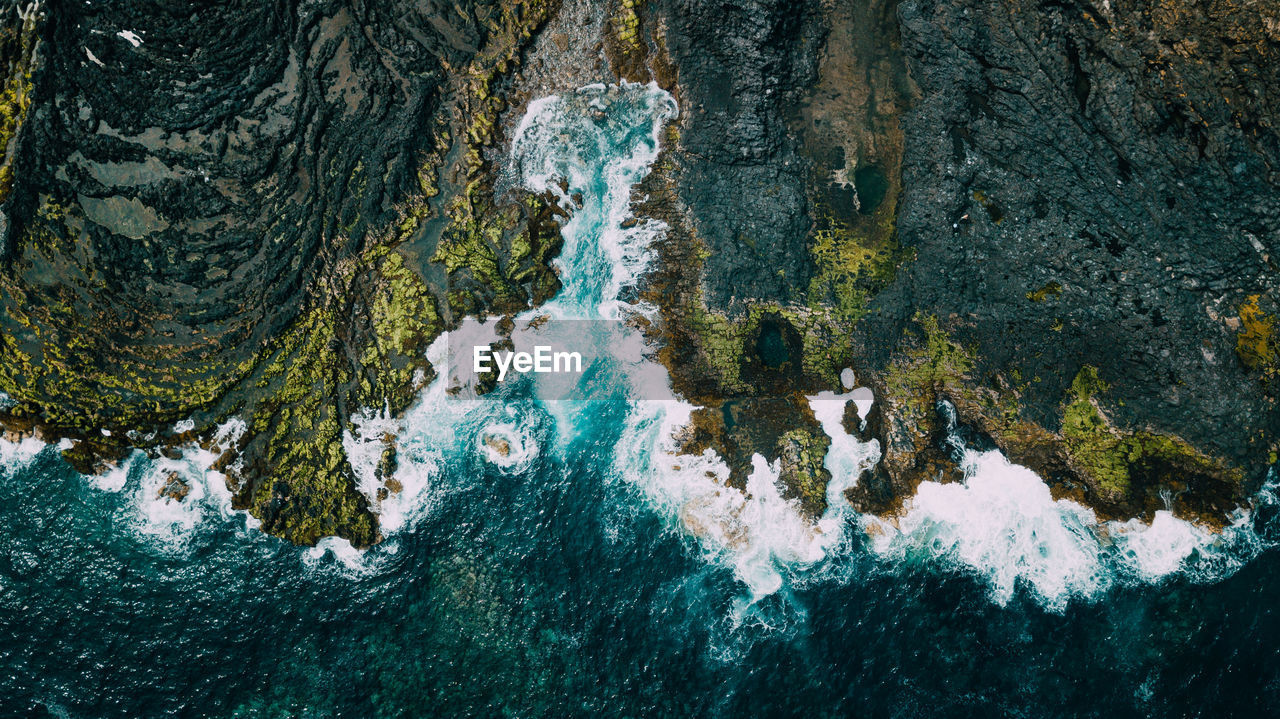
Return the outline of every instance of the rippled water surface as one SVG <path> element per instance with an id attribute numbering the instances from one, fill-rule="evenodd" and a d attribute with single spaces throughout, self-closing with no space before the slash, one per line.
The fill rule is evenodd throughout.
<path id="1" fill-rule="evenodd" d="M 832 437 L 833 508 L 814 527 L 778 495 L 775 468 L 760 460 L 745 494 L 720 485 L 727 468 L 715 456 L 676 457 L 669 438 L 691 409 L 678 400 L 543 402 L 536 384 L 503 389 L 502 401 L 449 399 L 438 381 L 402 420 L 364 415 L 346 440 L 353 464 L 369 492 L 376 455 L 364 439 L 399 432 L 402 490 L 378 505 L 388 541 L 363 554 L 338 541 L 298 549 L 261 534 L 230 502 L 208 454 L 191 447 L 180 460 L 135 458 L 110 476 L 83 478 L 37 441 L 0 447 L 0 715 L 108 716 L 736 716 L 1101 715 L 1268 712 L 1280 693 L 1279 621 L 1273 609 L 1280 584 L 1270 493 L 1223 536 L 1211 536 L 1162 514 L 1151 527 L 1099 523 L 1084 507 L 1052 500 L 1039 478 L 991 453 L 965 452 L 966 484 L 924 485 L 897 526 L 860 516 L 838 501 L 839 491 L 878 459 L 878 448 L 842 433 L 838 419 L 859 394 L 814 396 L 809 403 Z M 514 141 L 513 173 L 535 191 L 563 179 L 586 200 L 565 229 L 565 290 L 544 310 L 558 319 L 611 319 L 648 309 L 618 300 L 650 261 L 646 247 L 664 228 L 646 221 L 623 230 L 629 190 L 656 157 L 660 125 L 675 114 L 671 99 L 653 87 L 591 88 L 533 104 Z M 608 366 L 601 393 L 625 397 L 634 382 L 650 381 L 654 365 L 638 357 Z M 193 492 L 180 504 L 156 493 L 171 471 L 189 480 Z M 511 451 L 495 453 L 484 437 L 500 437 Z M 433 362 L 445 360 L 443 340 L 431 349 Z"/>

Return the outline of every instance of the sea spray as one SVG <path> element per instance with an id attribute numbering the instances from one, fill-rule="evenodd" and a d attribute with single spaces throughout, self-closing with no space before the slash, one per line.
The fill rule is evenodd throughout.
<path id="1" fill-rule="evenodd" d="M 139 451 L 133 451 L 125 459 L 95 475 L 82 475 L 90 485 L 103 491 L 112 492 L 119 492 L 124 488 L 134 465 L 140 461 L 145 461 L 145 454 Z"/>
<path id="2" fill-rule="evenodd" d="M 684 402 L 637 402 L 629 415 L 615 457 L 615 471 L 643 492 L 657 510 L 671 519 L 673 527 L 697 536 L 709 558 L 726 563 L 750 591 L 749 604 L 781 589 L 784 567 L 819 562 L 840 538 L 841 526 L 832 509 L 832 521 L 813 523 L 804 517 L 795 501 L 784 499 L 778 484 L 779 467 L 756 454 L 744 491 L 728 485 L 729 469 L 723 460 L 709 449 L 698 455 L 680 454 L 679 432 L 689 424 L 694 407 Z"/>
<path id="3" fill-rule="evenodd" d="M 897 561 L 921 559 L 955 564 L 977 572 L 989 583 L 992 600 L 1006 605 L 1019 585 L 1025 587 L 1050 608 L 1061 609 L 1072 596 L 1091 596 L 1107 586 L 1100 547 L 1092 532 L 1098 523 L 1093 511 L 1068 500 L 1054 501 L 1047 486 L 1031 470 L 1009 463 L 999 452 L 969 452 L 964 456 L 964 483 L 922 482 L 895 525 L 868 516 L 868 526 L 874 528 L 872 548 L 882 556 Z"/>
<path id="4" fill-rule="evenodd" d="M 214 529 L 205 525 L 208 517 L 216 517 L 221 523 L 234 525 L 241 536 L 259 537 L 260 522 L 245 511 L 233 509 L 226 475 L 212 468 L 218 456 L 210 449 L 191 443 L 176 448 L 176 457 L 163 456 L 151 458 L 140 452 L 133 453 L 124 466 L 125 482 L 120 490 L 125 496 L 125 501 L 118 511 L 121 524 L 132 528 L 135 536 L 152 549 L 163 554 L 185 554 L 192 551 L 198 534 Z M 232 447 L 246 429 L 242 420 L 233 419 L 216 428 L 211 446 Z M 165 489 L 172 482 L 180 483 L 184 496 L 178 497 Z M 120 468 L 107 473 L 119 476 Z"/>
<path id="5" fill-rule="evenodd" d="M 544 316 L 558 320 L 617 318 L 616 298 L 621 287 L 634 282 L 649 260 L 647 246 L 661 229 L 661 223 L 650 222 L 623 229 L 631 188 L 647 171 L 658 151 L 658 130 L 676 112 L 673 99 L 655 86 L 626 83 L 615 86 L 593 85 L 576 92 L 532 101 L 516 130 L 511 154 L 513 171 L 528 190 L 553 192 L 572 217 L 561 230 L 566 242 L 558 262 L 564 288 L 546 305 L 521 315 L 512 340 L 517 350 L 532 348 L 559 325 L 529 327 L 533 317 Z M 430 503 L 430 484 L 437 483 L 470 451 L 507 474 L 527 472 L 541 451 L 538 438 L 548 433 L 538 418 L 549 411 L 556 419 L 556 446 L 562 450 L 577 433 L 579 426 L 596 416 L 587 403 L 549 402 L 544 410 L 531 411 L 528 401 L 553 393 L 546 386 L 558 378 L 536 376 L 531 384 L 514 383 L 480 400 L 473 385 L 451 386 L 457 367 L 450 367 L 449 343 L 471 347 L 493 332 L 493 322 L 466 321 L 459 330 L 441 335 L 427 351 L 437 376 L 419 399 L 398 421 L 377 410 L 366 410 L 356 415 L 343 440 L 361 491 L 378 514 L 384 536 L 401 530 Z M 389 434 L 396 437 L 395 491 L 375 472 Z M 610 333 L 621 327 L 620 323 L 595 323 L 591 341 L 596 347 L 616 347 Z M 609 367 L 610 376 L 595 379 L 609 391 L 617 378 Z M 582 197 L 582 207 L 574 207 L 573 195 Z M 559 179 L 567 181 L 568 192 L 560 189 Z"/>
<path id="6" fill-rule="evenodd" d="M 618 85 L 590 85 L 575 92 L 534 101 L 519 124 L 512 145 L 512 163 L 523 185 L 534 192 L 554 192 L 572 216 L 562 229 L 565 243 L 557 263 L 564 287 L 541 311 L 557 319 L 618 319 L 621 288 L 633 285 L 653 260 L 649 246 L 665 227 L 653 219 L 623 228 L 624 221 L 631 217 L 630 191 L 647 173 L 660 148 L 659 133 L 664 123 L 677 115 L 675 99 L 652 83 L 645 85 L 624 82 Z M 573 197 L 582 197 L 582 208 L 575 207 Z M 568 184 L 568 192 L 560 190 L 560 180 Z"/>
<path id="7" fill-rule="evenodd" d="M 591 341 L 617 350 L 593 377 L 602 398 L 631 399 L 626 412 L 602 412 L 591 402 L 544 401 L 550 386 L 538 380 L 497 393 L 491 400 L 448 397 L 445 334 L 427 351 L 438 376 L 399 420 L 378 409 L 357 413 L 343 440 L 360 488 L 377 514 L 387 542 L 370 554 L 333 538 L 302 554 L 308 566 L 332 555 L 351 576 L 366 576 L 384 564 L 375 555 L 395 552 L 395 536 L 429 514 L 436 497 L 467 478 L 450 476 L 451 468 L 476 458 L 508 476 L 540 472 L 543 460 L 560 461 L 573 442 L 600 423 L 617 423 L 610 456 L 596 458 L 667 520 L 670 530 L 695 537 L 708 559 L 731 568 L 754 602 L 782 589 L 787 578 L 821 577 L 831 558 L 854 549 L 850 527 L 870 528 L 872 554 L 888 562 L 921 561 L 974 573 L 987 581 L 994 602 L 1005 604 L 1021 587 L 1050 608 L 1061 609 L 1074 597 L 1094 598 L 1116 582 L 1159 582 L 1175 574 L 1209 582 L 1224 576 L 1273 543 L 1255 531 L 1252 515 L 1242 512 L 1222 534 L 1213 534 L 1160 511 L 1152 522 L 1100 523 L 1086 507 L 1053 498 L 1040 478 L 995 453 L 963 452 L 964 484 L 923 483 L 896 523 L 854 514 L 842 495 L 879 459 L 879 443 L 859 440 L 843 430 L 844 408 L 852 401 L 864 421 L 873 399 L 868 389 L 855 387 L 852 371 L 842 373 L 846 394 L 823 392 L 807 400 L 831 442 L 824 464 L 833 476 L 827 490 L 828 511 L 816 522 L 804 517 L 778 486 L 779 467 L 755 456 L 744 492 L 728 486 L 728 465 L 711 450 L 697 456 L 679 455 L 679 435 L 695 407 L 672 397 L 664 368 L 634 348 L 617 343 L 603 324 Z M 650 307 L 620 299 L 652 263 L 651 245 L 666 228 L 659 221 L 631 221 L 630 193 L 658 155 L 661 125 L 676 115 L 675 102 L 655 85 L 598 85 L 531 103 L 512 141 L 512 169 L 521 185 L 536 192 L 551 191 L 570 215 L 558 264 L 564 289 L 545 306 L 522 314 L 512 342 L 519 348 L 541 338 L 528 321 L 543 314 L 555 320 L 617 320 L 631 313 L 652 314 Z M 151 543 L 168 551 L 183 551 L 209 515 L 235 519 L 245 528 L 257 521 L 231 509 L 224 476 L 211 470 L 213 454 L 193 446 L 182 448 L 180 459 L 148 459 L 140 453 L 90 483 L 128 498 L 121 518 Z M 35 439 L 0 443 L 0 472 L 11 475 L 33 461 L 46 445 Z M 389 434 L 397 436 L 394 485 L 376 471 Z M 158 491 L 171 471 L 192 487 L 182 503 Z M 635 388 L 644 386 L 648 397 L 661 384 L 668 398 L 637 400 Z"/>
<path id="8" fill-rule="evenodd" d="M 19 470 L 32 462 L 41 451 L 45 448 L 46 444 L 40 440 L 33 437 L 27 437 L 16 441 L 0 438 L 0 473 L 16 474 Z"/>
<path id="9" fill-rule="evenodd" d="M 517 421 L 506 421 L 498 420 L 485 425 L 479 433 L 475 447 L 485 460 L 508 474 L 519 474 L 526 471 L 539 454 L 539 447 L 536 439 L 528 426 Z M 516 420 L 516 413 L 513 409 L 510 413 L 511 420 Z"/>
<path id="10" fill-rule="evenodd" d="M 399 419 L 388 418 L 385 412 L 364 412 L 353 419 L 353 429 L 344 434 L 344 447 L 351 458 L 359 488 L 379 517 L 380 528 L 385 536 L 401 531 L 431 511 L 431 486 L 442 477 L 446 454 L 454 452 L 460 443 L 459 435 L 481 403 L 447 398 L 448 358 L 449 333 L 444 333 L 428 347 L 426 355 L 436 375 L 418 399 Z M 384 436 L 389 433 L 395 436 L 396 459 L 392 486 L 378 476 L 376 469 L 385 448 Z"/>
<path id="11" fill-rule="evenodd" d="M 559 261 L 565 288 L 544 307 L 528 314 L 547 314 L 552 320 L 617 318 L 623 309 L 640 309 L 619 299 L 622 289 L 635 283 L 652 261 L 650 246 L 666 227 L 656 222 L 631 223 L 630 188 L 646 174 L 659 149 L 658 134 L 663 123 L 675 115 L 672 98 L 655 87 L 623 83 L 618 86 L 589 86 L 574 94 L 535 101 L 518 127 L 512 153 L 524 185 L 532 190 L 555 192 L 574 216 L 564 227 L 565 246 Z M 744 491 L 728 486 L 728 467 L 710 450 L 699 457 L 680 455 L 675 436 L 688 423 L 693 407 L 670 396 L 669 381 L 660 365 L 633 349 L 630 359 L 614 357 L 609 377 L 616 389 L 642 389 L 633 401 L 614 454 L 614 470 L 626 481 L 637 488 L 677 526 L 699 537 L 710 556 L 722 558 L 750 589 L 753 600 L 776 592 L 782 585 L 781 566 L 817 563 L 842 534 L 838 508 L 816 524 L 804 518 L 795 502 L 784 499 L 778 481 L 779 467 L 756 456 Z M 578 423 L 591 420 L 595 413 L 570 403 L 552 403 L 562 405 L 551 409 L 562 432 L 573 432 Z M 850 446 L 846 450 L 850 481 L 872 453 Z M 660 384 L 670 399 L 649 399 Z M 847 398 L 814 400 L 843 407 Z M 574 196 L 582 197 L 582 207 L 573 207 Z M 833 483 L 833 494 L 848 484 Z M 609 340 L 596 338 L 597 344 L 610 345 Z M 559 188 L 560 179 L 567 183 L 567 191 Z"/>
<path id="12" fill-rule="evenodd" d="M 1030 469 L 1010 462 L 998 450 L 980 451 L 965 447 L 958 437 L 953 438 L 963 455 L 960 464 L 964 480 L 958 483 L 922 482 L 899 516 L 891 520 L 868 515 L 861 519 L 870 537 L 872 551 L 882 559 L 893 563 L 922 561 L 971 573 L 985 581 L 992 601 L 1003 606 L 1021 589 L 1049 610 L 1062 613 L 1072 600 L 1093 601 L 1118 584 L 1158 584 L 1177 575 L 1197 581 L 1217 581 L 1235 571 L 1250 557 L 1273 543 L 1262 538 L 1255 530 L 1251 512 L 1238 509 L 1231 525 L 1217 534 L 1162 510 L 1155 513 L 1150 524 L 1138 520 L 1101 522 L 1092 510 L 1069 499 L 1054 499 L 1047 484 Z M 1267 503 L 1272 494 L 1269 486 L 1257 497 L 1257 503 Z"/>

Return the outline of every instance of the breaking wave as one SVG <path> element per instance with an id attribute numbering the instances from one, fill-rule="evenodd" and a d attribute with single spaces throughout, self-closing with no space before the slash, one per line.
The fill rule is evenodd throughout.
<path id="1" fill-rule="evenodd" d="M 710 449 L 697 456 L 679 454 L 679 438 L 696 407 L 673 396 L 663 367 L 630 347 L 612 356 L 601 382 L 613 388 L 601 397 L 619 400 L 627 386 L 664 387 L 660 399 L 627 399 L 620 410 L 602 411 L 592 402 L 542 401 L 538 379 L 500 396 L 510 403 L 451 394 L 445 334 L 427 350 L 437 377 L 400 419 L 375 408 L 356 415 L 343 440 L 354 474 L 388 541 L 365 553 L 334 537 L 300 553 L 305 566 L 358 578 L 381 572 L 400 546 L 397 537 L 433 512 L 443 498 L 482 480 L 460 467 L 489 468 L 498 476 L 539 478 L 570 461 L 587 461 L 631 492 L 617 503 L 639 499 L 670 533 L 688 538 L 707 561 L 727 569 L 746 590 L 736 620 L 763 599 L 814 577 L 859 582 L 859 572 L 831 573 L 832 565 L 857 553 L 889 569 L 913 563 L 970 574 L 986 584 L 991 601 L 1004 605 L 1022 591 L 1054 612 L 1077 600 L 1093 600 L 1119 584 L 1157 584 L 1175 576 L 1210 582 L 1225 576 L 1274 543 L 1265 526 L 1277 505 L 1271 484 L 1223 533 L 1213 533 L 1160 511 L 1151 522 L 1102 522 L 1084 505 L 1053 498 L 1046 484 L 1029 469 L 1012 464 L 997 452 L 963 451 L 961 483 L 923 482 L 896 519 L 859 515 L 844 496 L 880 459 L 880 445 L 848 434 L 842 423 L 849 402 L 864 419 L 875 397 L 846 370 L 843 393 L 823 392 L 806 400 L 831 442 L 824 464 L 832 476 L 823 517 L 807 518 L 778 484 L 779 466 L 757 455 L 743 487 L 730 486 L 727 463 Z M 515 346 L 534 341 L 530 318 L 613 320 L 653 311 L 630 293 L 653 260 L 651 246 L 665 230 L 663 223 L 631 217 L 631 193 L 658 156 L 662 126 L 677 114 L 674 100 L 655 85 L 598 85 L 532 102 L 516 131 L 511 154 L 514 179 L 533 192 L 551 192 L 570 216 L 562 229 L 565 243 L 558 265 L 564 288 L 548 304 L 519 318 Z M 137 452 L 118 466 L 86 481 L 94 490 L 115 495 L 120 522 L 164 553 L 186 553 L 210 517 L 252 529 L 257 520 L 231 508 L 230 493 L 210 451 L 193 445 L 156 459 Z M 0 474 L 12 475 L 36 460 L 46 445 L 32 438 L 0 442 Z M 596 456 L 566 455 L 573 441 L 593 433 L 611 438 Z M 244 425 L 231 422 L 215 443 L 225 446 Z M 600 336 L 591 341 L 613 347 L 612 337 Z M 589 330 L 608 333 L 607 322 Z M 394 465 L 385 461 L 394 446 Z"/>
<path id="2" fill-rule="evenodd" d="M 977 575 L 987 584 L 992 601 L 1004 606 L 1022 589 L 1051 611 L 1063 611 L 1071 600 L 1094 600 L 1119 584 L 1158 584 L 1178 575 L 1200 582 L 1222 580 L 1271 543 L 1256 529 L 1255 510 L 1275 503 L 1270 485 L 1257 498 L 1254 512 L 1238 510 L 1231 525 L 1219 534 L 1160 510 L 1149 525 L 1139 520 L 1101 522 L 1090 508 L 1068 499 L 1054 499 L 1047 484 L 1030 469 L 1010 462 L 997 450 L 979 451 L 965 448 L 960 465 L 965 479 L 957 483 L 922 482 L 897 518 L 862 517 L 874 554 L 890 562 L 928 562 Z"/>

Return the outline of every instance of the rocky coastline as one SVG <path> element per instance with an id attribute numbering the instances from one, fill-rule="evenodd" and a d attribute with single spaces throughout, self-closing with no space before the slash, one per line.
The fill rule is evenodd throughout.
<path id="1" fill-rule="evenodd" d="M 159 3 L 5 5 L 0 47 L 7 74 L 0 123 L 0 393 L 0 425 L 15 435 L 70 442 L 63 455 L 82 473 L 100 471 L 136 449 L 156 453 L 194 441 L 217 450 L 235 500 L 272 534 L 302 545 L 337 535 L 362 548 L 381 540 L 376 513 L 358 489 L 341 438 L 363 407 L 402 413 L 433 376 L 424 348 L 467 316 L 509 316 L 545 301 L 558 290 L 559 207 L 509 184 L 501 169 L 512 127 L 531 98 L 613 78 L 657 83 L 680 103 L 653 171 L 634 191 L 636 215 L 666 222 L 656 268 L 635 291 L 659 308 L 650 334 L 679 394 L 697 405 L 685 451 L 717 450 L 741 487 L 756 453 L 781 462 L 785 494 L 815 519 L 826 509 L 826 437 L 803 396 L 839 388 L 844 367 L 876 392 L 872 416 L 845 424 L 882 447 L 883 459 L 847 496 L 859 510 L 891 516 L 923 481 L 961 478 L 946 441 L 952 415 L 974 446 L 998 448 L 1104 518 L 1149 520 L 1157 509 L 1220 528 L 1275 470 L 1280 443 L 1280 142 L 1279 133 L 1280 6 L 1072 0 L 1044 8 L 1016 0 L 872 0 L 862 3 L 664 0 L 465 2 L 450 7 L 396 2 L 282 2 L 178 10 Z M 217 427 L 238 416 L 246 426 L 232 446 L 213 446 Z M 380 472 L 394 492 L 395 437 L 387 437 Z"/>

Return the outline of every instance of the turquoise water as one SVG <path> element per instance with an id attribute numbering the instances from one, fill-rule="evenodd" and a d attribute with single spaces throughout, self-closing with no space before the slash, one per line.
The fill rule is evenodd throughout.
<path id="1" fill-rule="evenodd" d="M 369 485 L 381 430 L 400 432 L 403 490 L 379 505 L 387 542 L 363 554 L 333 540 L 308 550 L 261 535 L 230 503 L 208 456 L 192 448 L 179 460 L 134 459 L 113 476 L 82 478 L 39 443 L 0 444 L 0 715 L 113 716 L 879 716 L 1266 714 L 1280 695 L 1279 619 L 1272 607 L 1280 584 L 1271 493 L 1222 537 L 1209 537 L 1164 515 L 1149 527 L 1099 523 L 1084 509 L 1052 500 L 1036 477 L 989 453 L 965 452 L 967 484 L 925 487 L 896 528 L 836 506 L 814 528 L 776 495 L 776 469 L 759 462 L 747 496 L 722 488 L 723 464 L 713 457 L 673 457 L 668 439 L 690 410 L 677 400 L 540 402 L 546 388 L 533 381 L 500 389 L 502 401 L 449 399 L 438 381 L 400 421 L 369 413 L 347 440 L 357 473 Z M 558 319 L 611 319 L 648 309 L 617 300 L 650 259 L 646 248 L 663 228 L 650 222 L 623 231 L 628 192 L 654 158 L 660 124 L 676 112 L 669 98 L 651 86 L 597 87 L 534 104 L 513 145 L 513 179 L 539 191 L 564 176 L 585 201 L 565 229 L 564 290 L 545 310 Z M 834 441 L 828 461 L 838 488 L 877 460 L 878 449 L 839 432 L 836 418 L 854 395 L 827 395 L 810 400 Z M 594 381 L 602 396 L 628 397 L 654 382 L 654 364 L 622 352 Z M 184 474 L 194 491 L 181 505 L 156 498 L 157 485 L 170 470 Z M 500 436 L 511 448 L 504 457 L 483 438 Z M 445 362 L 444 343 L 436 344 L 431 359 Z"/>

